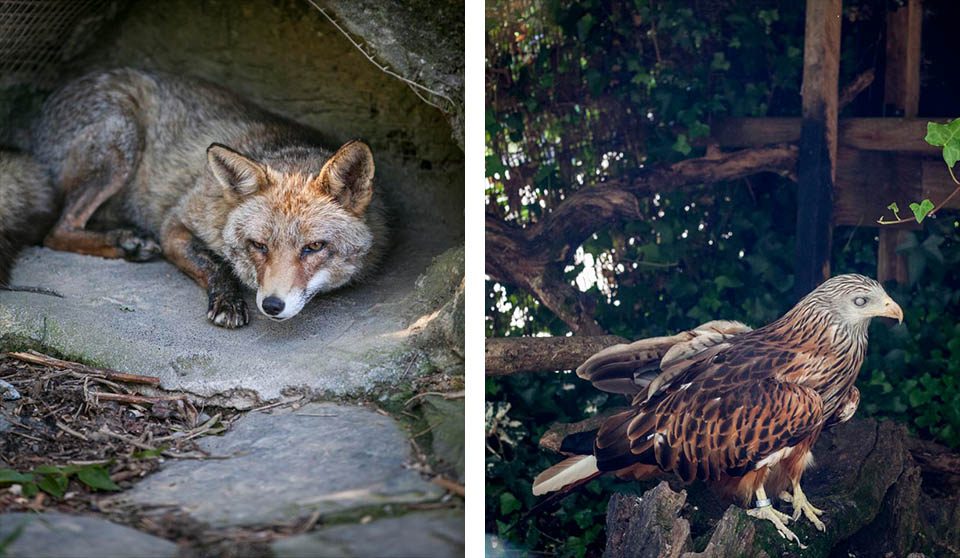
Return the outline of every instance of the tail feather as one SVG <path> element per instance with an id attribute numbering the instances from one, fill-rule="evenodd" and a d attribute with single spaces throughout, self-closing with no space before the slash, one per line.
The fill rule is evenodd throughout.
<path id="1" fill-rule="evenodd" d="M 595 387 L 604 391 L 616 393 L 635 394 L 645 390 L 650 382 L 659 372 L 661 358 L 675 344 L 689 339 L 691 335 L 685 332 L 674 336 L 645 339 L 626 344 L 620 344 L 605 348 L 592 356 L 577 369 L 578 376 L 593 383 Z"/>
<path id="2" fill-rule="evenodd" d="M 600 475 L 596 459 L 593 455 L 578 455 L 566 459 L 540 473 L 534 480 L 532 492 L 537 496 L 573 487 L 588 481 Z"/>

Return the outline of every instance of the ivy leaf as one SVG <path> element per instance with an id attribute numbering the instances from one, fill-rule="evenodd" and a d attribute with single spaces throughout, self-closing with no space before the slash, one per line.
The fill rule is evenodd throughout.
<path id="1" fill-rule="evenodd" d="M 78 471 L 77 478 L 84 484 L 93 489 L 109 491 L 119 491 L 120 487 L 115 484 L 110 478 L 108 472 L 103 468 L 96 465 L 91 467 L 86 467 Z"/>
<path id="2" fill-rule="evenodd" d="M 581 18 L 577 23 L 577 33 L 580 40 L 585 41 L 589 35 L 589 34 L 595 23 L 594 16 L 588 13 Z"/>
<path id="3" fill-rule="evenodd" d="M 40 489 L 60 500 L 64 495 L 68 485 L 68 480 L 66 476 L 62 475 L 46 475 L 41 477 L 37 484 Z"/>
<path id="4" fill-rule="evenodd" d="M 960 160 L 960 117 L 946 124 L 940 124 L 933 122 L 928 122 L 927 129 L 927 133 L 924 139 L 929 144 L 934 146 L 943 147 L 943 157 L 947 165 L 951 168 Z"/>
<path id="5" fill-rule="evenodd" d="M 500 504 L 501 514 L 505 516 L 521 508 L 522 506 L 518 499 L 514 495 L 509 492 L 505 492 L 500 494 Z"/>
<path id="6" fill-rule="evenodd" d="M 672 148 L 674 150 L 686 156 L 691 152 L 692 148 L 688 142 L 686 134 L 679 134 Z"/>
<path id="7" fill-rule="evenodd" d="M 928 199 L 924 199 L 921 203 L 911 203 L 909 206 L 913 213 L 918 223 L 922 223 L 924 219 L 934 208 L 934 204 Z"/>
<path id="8" fill-rule="evenodd" d="M 715 52 L 711 64 L 711 70 L 720 71 L 725 71 L 730 69 L 730 62 L 726 60 L 725 56 L 723 52 Z"/>
<path id="9" fill-rule="evenodd" d="M 887 206 L 887 209 L 891 210 L 893 212 L 895 219 L 899 220 L 900 219 L 899 214 L 899 208 L 897 203 L 895 202 L 894 202 Z"/>
<path id="10" fill-rule="evenodd" d="M 18 484 L 27 483 L 33 481 L 33 475 L 30 474 L 20 473 L 12 469 L 0 469 L 0 483 L 5 484 L 11 483 L 12 484 Z"/>

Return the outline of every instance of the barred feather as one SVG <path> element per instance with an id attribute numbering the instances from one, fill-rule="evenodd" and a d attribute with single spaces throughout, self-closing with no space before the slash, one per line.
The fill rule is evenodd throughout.
<path id="1" fill-rule="evenodd" d="M 579 455 L 548 470 L 551 482 L 537 482 L 538 491 L 559 490 L 589 462 L 599 472 L 613 472 L 622 477 L 647 478 L 652 467 L 675 475 L 685 482 L 700 480 L 711 482 L 733 495 L 749 496 L 773 470 L 772 479 L 797 479 L 809 462 L 810 449 L 824 427 L 850 419 L 860 399 L 854 383 L 866 351 L 868 323 L 875 315 L 902 318 L 902 312 L 876 281 L 859 275 L 841 275 L 826 281 L 781 318 L 755 331 L 737 322 L 712 322 L 675 336 L 647 339 L 606 349 L 586 361 L 576 372 L 602 389 L 634 396 L 632 408 L 608 418 L 596 434 L 593 463 Z"/>

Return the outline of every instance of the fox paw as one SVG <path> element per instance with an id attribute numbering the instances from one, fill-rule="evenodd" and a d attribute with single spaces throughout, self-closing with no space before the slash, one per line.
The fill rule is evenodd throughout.
<path id="1" fill-rule="evenodd" d="M 144 262 L 153 259 L 161 254 L 162 250 L 160 244 L 150 236 L 126 229 L 116 230 L 116 244 L 122 252 L 125 260 L 136 262 Z"/>
<path id="2" fill-rule="evenodd" d="M 230 329 L 238 328 L 245 325 L 249 322 L 249 318 L 246 304 L 242 296 L 231 296 L 225 293 L 211 293 L 209 297 L 209 303 L 207 317 L 213 323 L 218 326 Z"/>

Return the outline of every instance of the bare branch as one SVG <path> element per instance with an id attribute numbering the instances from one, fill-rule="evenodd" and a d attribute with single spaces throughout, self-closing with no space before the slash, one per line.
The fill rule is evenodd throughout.
<path id="1" fill-rule="evenodd" d="M 485 341 L 486 376 L 499 376 L 527 372 L 565 370 L 575 369 L 593 354 L 607 347 L 629 341 L 617 336 L 606 335 L 598 336 L 492 338 Z"/>
<path id="2" fill-rule="evenodd" d="M 875 78 L 875 72 L 872 68 L 857 76 L 854 80 L 845 86 L 840 92 L 838 100 L 838 112 L 851 103 L 858 95 L 872 84 Z"/>
<path id="3" fill-rule="evenodd" d="M 712 154 L 708 157 L 690 159 L 670 165 L 647 169 L 630 182 L 612 181 L 579 190 L 571 195 L 530 227 L 521 228 L 506 222 L 490 208 L 486 214 L 486 273 L 493 278 L 528 290 L 561 319 L 578 335 L 598 335 L 604 332 L 593 319 L 593 301 L 562 280 L 562 268 L 577 247 L 596 231 L 629 220 L 642 218 L 638 197 L 654 193 L 675 190 L 688 186 L 736 179 L 762 172 L 791 173 L 796 165 L 797 146 L 787 144 L 747 149 L 725 154 Z"/>

